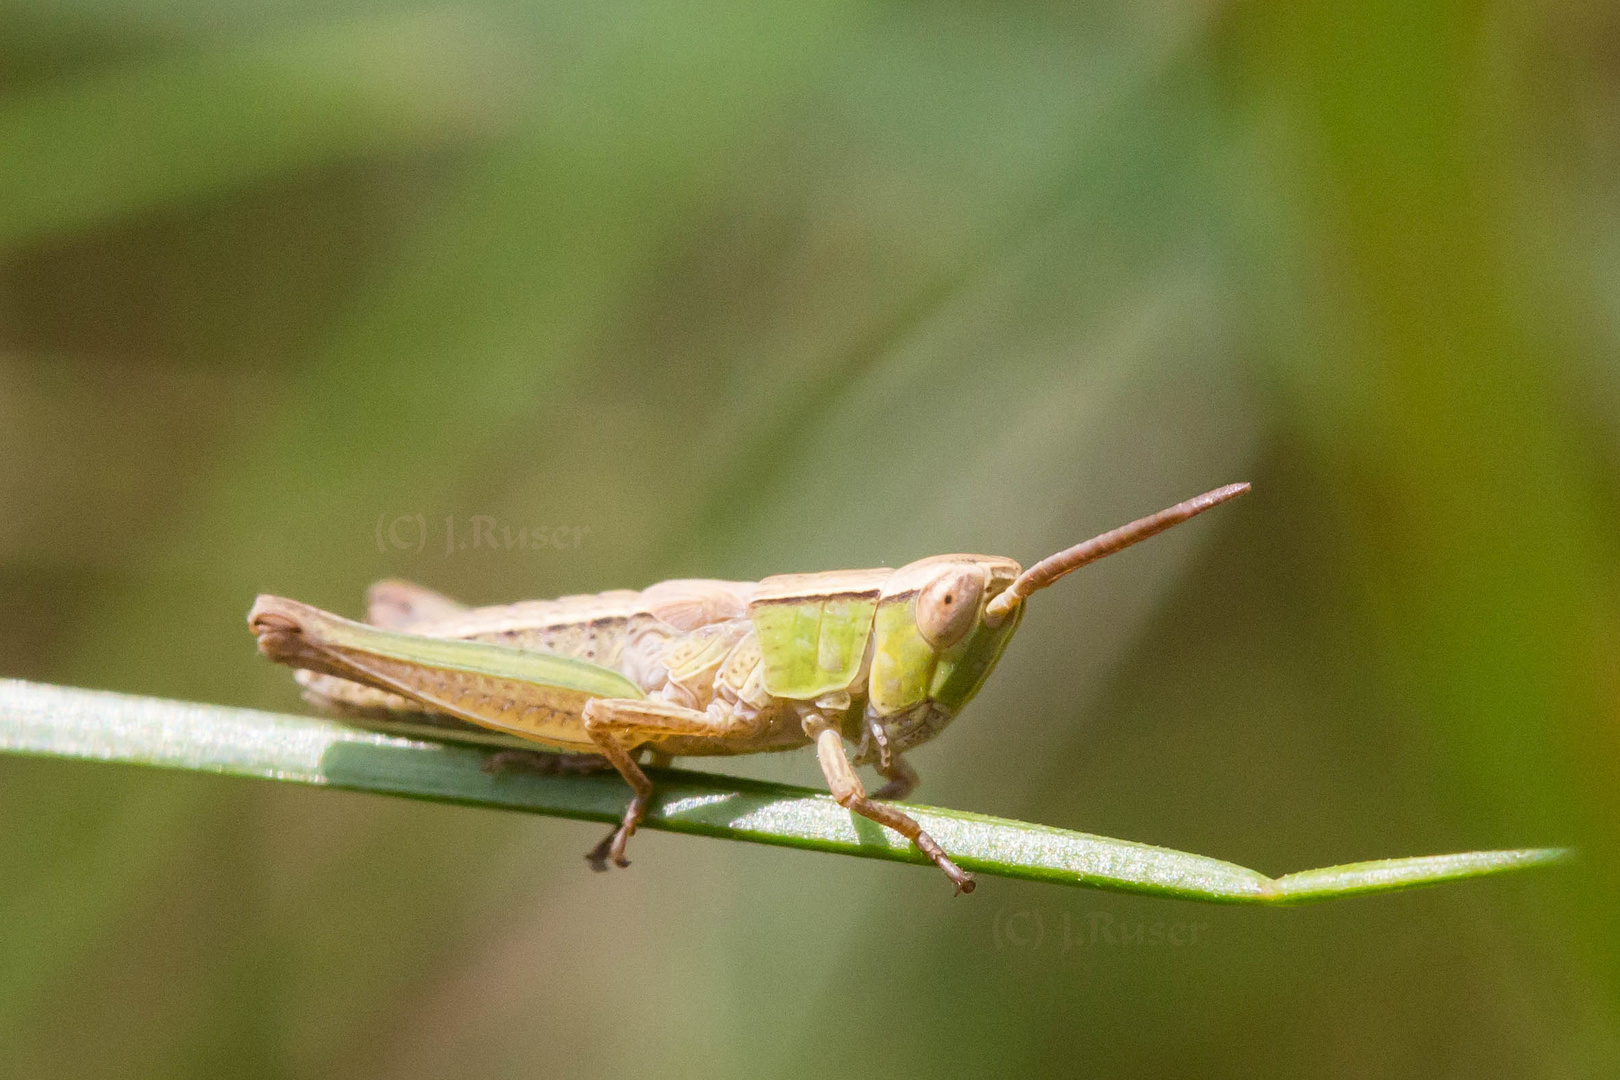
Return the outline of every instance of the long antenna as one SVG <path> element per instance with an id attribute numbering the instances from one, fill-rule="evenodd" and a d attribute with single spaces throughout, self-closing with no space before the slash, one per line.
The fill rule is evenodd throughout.
<path id="1" fill-rule="evenodd" d="M 998 626 L 1014 608 L 1034 592 L 1047 587 L 1074 570 L 1135 544 L 1250 490 L 1250 483 L 1231 484 L 1205 493 L 1097 536 L 1046 558 L 1026 570 L 1003 592 L 991 600 L 986 609 L 986 621 Z"/>

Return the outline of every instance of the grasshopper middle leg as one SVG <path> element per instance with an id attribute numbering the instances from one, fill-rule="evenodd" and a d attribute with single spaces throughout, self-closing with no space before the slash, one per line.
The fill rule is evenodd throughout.
<path id="1" fill-rule="evenodd" d="M 662 737 L 677 736 L 723 738 L 747 732 L 755 722 L 721 706 L 708 713 L 654 700 L 595 698 L 587 702 L 583 714 L 583 726 L 601 752 L 632 788 L 634 794 L 619 826 L 585 856 L 593 870 L 605 871 L 609 860 L 621 868 L 630 865 L 625 855 L 625 844 L 644 818 L 651 799 L 652 783 L 631 752 L 639 744 Z M 654 765 L 667 764 L 668 755 L 661 755 L 654 745 Z"/>

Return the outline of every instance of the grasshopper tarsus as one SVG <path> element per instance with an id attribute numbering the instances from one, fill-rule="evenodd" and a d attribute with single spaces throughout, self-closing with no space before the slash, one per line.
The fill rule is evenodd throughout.
<path id="1" fill-rule="evenodd" d="M 632 864 L 625 854 L 628 837 L 634 833 L 634 827 L 622 824 L 606 836 L 585 855 L 585 859 L 592 870 L 598 872 L 606 872 L 609 868 L 609 862 L 620 868 L 627 868 Z"/>
<path id="2" fill-rule="evenodd" d="M 943 872 L 955 887 L 955 895 L 961 895 L 973 892 L 976 882 L 974 876 L 958 867 L 930 835 L 919 827 L 913 842 Z"/>
<path id="3" fill-rule="evenodd" d="M 593 871 L 607 872 L 609 862 L 620 868 L 628 868 L 631 864 L 625 853 L 628 840 L 635 833 L 649 806 L 651 787 L 649 782 L 645 794 L 639 791 L 635 794 L 625 812 L 620 824 L 584 856 Z"/>
<path id="4" fill-rule="evenodd" d="M 626 810 L 621 824 L 608 839 L 610 856 L 614 864 L 622 868 L 628 867 L 630 863 L 625 854 L 628 839 L 633 836 L 646 814 L 650 801 L 651 788 L 649 783 L 645 790 L 637 790 Z"/>

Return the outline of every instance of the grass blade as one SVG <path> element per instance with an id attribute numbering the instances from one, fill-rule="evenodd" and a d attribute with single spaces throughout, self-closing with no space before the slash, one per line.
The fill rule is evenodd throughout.
<path id="1" fill-rule="evenodd" d="M 611 823 L 620 819 L 628 791 L 616 774 L 557 776 L 483 770 L 492 748 L 380 734 L 321 719 L 0 679 L 0 752 L 126 763 L 267 779 Z M 1288 904 L 1401 889 L 1541 865 L 1566 857 L 1562 848 L 1483 852 L 1359 863 L 1297 873 L 1276 879 L 1224 861 L 1147 845 L 959 811 L 918 806 L 913 813 L 963 867 L 984 874 L 1171 897 L 1229 903 Z M 681 770 L 656 770 L 657 794 L 644 828 L 917 863 L 927 860 L 897 836 L 839 807 L 828 795 L 813 790 Z"/>

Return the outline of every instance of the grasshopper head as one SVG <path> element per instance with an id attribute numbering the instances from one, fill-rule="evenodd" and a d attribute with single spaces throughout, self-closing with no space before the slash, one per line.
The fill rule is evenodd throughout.
<path id="1" fill-rule="evenodd" d="M 1022 569 L 1014 560 L 993 556 L 961 554 L 929 557 L 899 569 L 885 582 L 874 619 L 872 660 L 868 685 L 867 722 L 883 753 L 903 751 L 932 737 L 975 695 L 996 664 L 1016 628 L 1022 612 L 993 622 L 986 615 L 991 601 L 1011 586 Z"/>
<path id="2" fill-rule="evenodd" d="M 866 717 L 868 733 L 876 738 L 876 753 L 863 750 L 860 760 L 885 759 L 935 736 L 980 689 L 1015 631 L 1028 598 L 1078 568 L 1153 535 L 1249 490 L 1242 482 L 1216 489 L 1054 554 L 1024 572 L 1013 559 L 965 554 L 925 558 L 895 571 L 883 585 L 874 622 Z"/>

